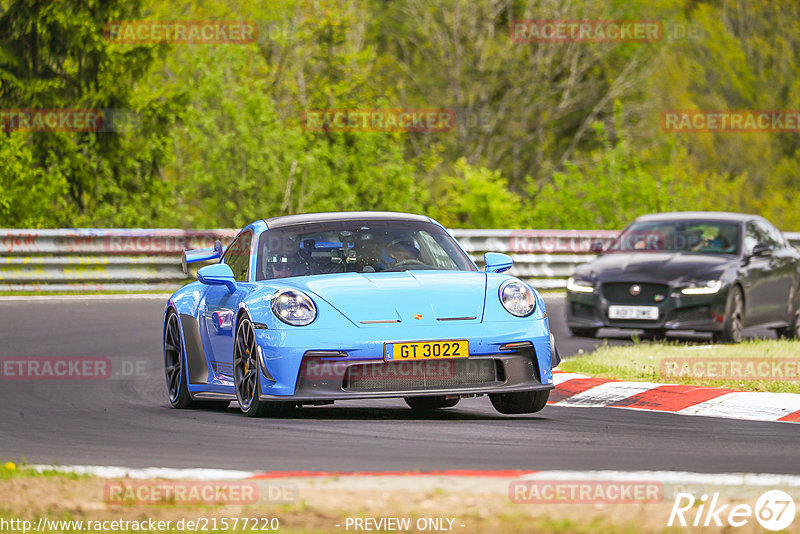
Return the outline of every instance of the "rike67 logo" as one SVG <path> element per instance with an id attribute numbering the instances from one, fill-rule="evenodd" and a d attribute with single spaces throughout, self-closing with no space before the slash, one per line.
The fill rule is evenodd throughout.
<path id="1" fill-rule="evenodd" d="M 765 530 L 776 531 L 783 530 L 790 526 L 794 520 L 796 513 L 796 506 L 792 497 L 784 491 L 778 490 L 769 490 L 762 494 L 757 500 L 754 507 L 747 504 L 721 504 L 719 501 L 720 493 L 715 493 L 711 495 L 703 494 L 698 501 L 691 493 L 677 493 L 668 521 L 667 526 L 701 526 L 705 527 L 712 526 L 722 527 L 726 524 L 732 527 L 740 527 L 747 524 L 754 518 Z"/>

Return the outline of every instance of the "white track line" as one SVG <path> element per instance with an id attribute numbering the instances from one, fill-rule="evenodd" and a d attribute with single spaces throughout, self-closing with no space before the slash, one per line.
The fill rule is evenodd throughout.
<path id="1" fill-rule="evenodd" d="M 686 408 L 677 412 L 681 414 L 709 416 L 753 420 L 776 420 L 800 410 L 800 394 L 788 393 L 753 392 L 736 392 L 727 394 Z"/>
<path id="2" fill-rule="evenodd" d="M 748 473 L 722 473 L 716 474 L 675 471 L 616 471 L 612 470 L 600 471 L 551 470 L 533 472 L 519 476 L 513 475 L 507 479 L 524 480 L 605 481 L 653 481 L 665 484 L 680 484 L 726 486 L 800 487 L 800 476 L 792 475 Z M 52 471 L 90 475 L 102 478 L 121 478 L 144 479 L 156 478 L 176 480 L 192 479 L 201 480 L 239 480 L 251 478 L 260 473 L 252 471 L 196 468 L 183 469 L 163 468 L 134 468 L 107 466 L 87 466 L 31 465 L 25 467 L 39 471 Z M 479 476 L 431 475 L 440 478 L 482 478 Z M 311 478 L 336 479 L 342 476 L 335 474 L 330 476 L 316 477 L 300 476 L 296 478 Z M 381 476 L 381 480 L 388 478 L 407 478 L 402 475 L 393 475 L 389 477 Z M 370 478 L 370 474 L 358 473 L 354 477 Z M 411 473 L 415 480 L 419 478 L 418 474 Z"/>
<path id="3" fill-rule="evenodd" d="M 603 407 L 663 385 L 663 384 L 640 382 L 608 382 L 591 388 L 560 401 L 554 404 L 560 406 Z"/>
<path id="4" fill-rule="evenodd" d="M 658 411 L 662 413 L 675 413 L 683 415 L 689 415 L 728 418 L 740 420 L 763 421 L 774 422 L 790 414 L 800 411 L 800 394 L 790 393 L 758 392 L 731 392 L 677 411 Z M 668 384 L 641 382 L 608 382 L 590 388 L 553 404 L 557 406 L 588 407 L 606 407 L 634 395 Z M 577 378 L 590 378 L 583 375 L 568 373 L 554 373 L 554 383 L 558 385 Z M 631 407 L 636 410 L 652 411 L 645 408 Z M 628 407 L 620 406 L 619 408 L 628 409 Z M 798 424 L 794 420 L 788 422 Z"/>
<path id="5" fill-rule="evenodd" d="M 581 374 L 575 373 L 571 373 L 553 372 L 553 384 L 557 385 L 573 379 L 589 378 L 589 376 Z"/>
<path id="6" fill-rule="evenodd" d="M 70 466 L 50 465 L 31 465 L 26 467 L 40 472 L 51 471 L 84 475 L 90 475 L 102 478 L 117 478 L 150 479 L 155 478 L 177 480 L 187 479 L 206 480 L 238 480 L 252 478 L 256 472 L 219 469 L 194 468 L 186 469 L 160 468 L 155 467 L 145 468 L 132 468 L 113 466 L 97 466 L 75 465 Z"/>

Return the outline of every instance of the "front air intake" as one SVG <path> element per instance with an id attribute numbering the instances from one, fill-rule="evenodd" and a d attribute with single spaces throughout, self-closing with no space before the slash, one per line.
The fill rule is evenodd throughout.
<path id="1" fill-rule="evenodd" d="M 495 385 L 503 382 L 502 363 L 494 359 L 471 359 L 457 360 L 449 359 L 408 362 L 378 362 L 349 366 L 344 377 L 343 389 L 347 391 L 402 391 L 420 389 L 433 389 L 445 387 L 461 387 Z"/>

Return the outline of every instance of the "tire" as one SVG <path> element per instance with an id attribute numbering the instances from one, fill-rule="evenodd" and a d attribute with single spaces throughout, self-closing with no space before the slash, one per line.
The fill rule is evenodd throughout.
<path id="1" fill-rule="evenodd" d="M 745 311 L 744 301 L 741 289 L 737 286 L 733 286 L 730 292 L 722 331 L 712 333 L 712 338 L 715 342 L 730 343 L 740 343 L 742 339 Z"/>
<path id="2" fill-rule="evenodd" d="M 598 328 L 569 327 L 571 334 L 576 337 L 580 337 L 595 338 Z"/>
<path id="3" fill-rule="evenodd" d="M 776 333 L 779 338 L 796 340 L 800 339 L 800 309 L 794 311 L 794 313 L 791 324 L 787 327 L 780 328 L 776 329 Z"/>
<path id="4" fill-rule="evenodd" d="M 247 316 L 243 315 L 240 319 L 236 331 L 233 355 L 234 384 L 238 403 L 242 412 L 249 417 L 262 417 L 268 415 L 281 415 L 288 414 L 296 407 L 296 403 L 288 402 L 262 401 L 259 397 L 261 372 L 259 368 L 257 347 L 252 323 Z"/>
<path id="5" fill-rule="evenodd" d="M 188 390 L 186 375 L 184 368 L 185 360 L 183 353 L 181 331 L 177 315 L 174 311 L 170 311 L 166 320 L 164 330 L 164 355 L 165 375 L 169 402 L 174 409 L 187 409 L 193 407 L 194 403 Z"/>
<path id="6" fill-rule="evenodd" d="M 457 405 L 460 400 L 460 397 L 451 398 L 449 399 L 444 396 L 431 396 L 427 397 L 405 397 L 404 399 L 407 405 L 414 411 L 430 411 L 442 408 L 449 408 Z"/>
<path id="7" fill-rule="evenodd" d="M 502 414 L 511 414 L 534 413 L 543 409 L 546 405 L 549 398 L 550 390 L 542 391 L 531 391 L 512 393 L 490 394 L 489 396 L 492 404 L 497 411 Z"/>
<path id="8" fill-rule="evenodd" d="M 187 383 L 187 373 L 183 370 L 186 360 L 183 353 L 180 324 L 176 313 L 171 310 L 165 323 L 164 342 L 164 359 L 168 398 L 172 407 L 178 409 L 198 408 L 216 410 L 226 409 L 229 405 L 230 401 L 196 401 L 191 398 Z"/>

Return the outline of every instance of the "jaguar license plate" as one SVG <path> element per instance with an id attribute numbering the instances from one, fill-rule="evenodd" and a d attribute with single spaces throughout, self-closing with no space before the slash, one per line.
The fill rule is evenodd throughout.
<path id="1" fill-rule="evenodd" d="M 384 361 L 399 361 L 422 360 L 452 358 L 465 358 L 469 356 L 468 340 L 449 340 L 447 341 L 429 341 L 386 343 L 384 347 Z"/>
<path id="2" fill-rule="evenodd" d="M 608 311 L 608 315 L 610 319 L 647 320 L 657 320 L 659 317 L 659 309 L 655 306 L 628 306 L 610 305 Z"/>

